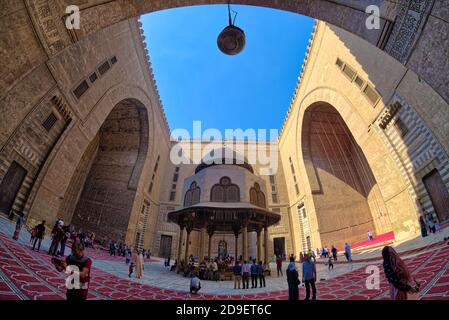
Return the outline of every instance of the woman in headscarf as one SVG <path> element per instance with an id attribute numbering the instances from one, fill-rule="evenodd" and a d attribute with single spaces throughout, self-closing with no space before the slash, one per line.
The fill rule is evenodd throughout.
<path id="1" fill-rule="evenodd" d="M 423 216 L 421 215 L 420 214 L 419 221 L 421 232 L 422 237 L 427 237 L 428 235 L 427 231 L 427 227 Z"/>
<path id="2" fill-rule="evenodd" d="M 409 300 L 411 295 L 416 295 L 417 292 L 419 292 L 419 285 L 413 277 L 404 262 L 399 255 L 393 248 L 389 246 L 385 246 L 382 251 L 383 263 L 384 271 L 388 281 L 390 285 L 390 295 L 393 300 Z"/>
<path id="3" fill-rule="evenodd" d="M 13 237 L 14 240 L 19 240 L 19 237 L 22 226 L 24 223 L 23 213 L 19 213 L 19 215 L 17 219 L 16 225 Z"/>
<path id="4" fill-rule="evenodd" d="M 142 277 L 142 273 L 144 269 L 144 260 L 142 252 L 138 252 L 138 253 L 136 256 L 136 278 L 140 279 Z"/>
<path id="5" fill-rule="evenodd" d="M 299 291 L 298 287 L 300 284 L 299 276 L 294 259 L 292 256 L 286 270 L 289 294 L 289 300 L 299 300 Z"/>

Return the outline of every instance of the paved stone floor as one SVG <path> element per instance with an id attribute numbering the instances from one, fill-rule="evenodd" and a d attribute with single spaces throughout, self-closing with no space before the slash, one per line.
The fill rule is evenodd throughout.
<path id="1" fill-rule="evenodd" d="M 232 281 L 219 282 L 203 281 L 201 294 L 191 295 L 187 291 L 190 280 L 165 269 L 160 259 L 152 259 L 146 262 L 143 279 L 128 278 L 126 266 L 122 258 L 108 256 L 106 252 L 89 250 L 89 256 L 93 257 L 94 263 L 89 298 L 94 299 L 260 299 L 287 299 L 287 286 L 285 277 L 267 277 L 267 288 L 243 290 L 234 290 Z M 23 229 L 18 243 L 11 239 L 14 225 L 0 217 L 0 300 L 11 299 L 65 299 L 64 275 L 55 270 L 46 251 L 49 245 L 49 239 L 45 239 L 40 253 L 32 251 L 28 242 L 29 233 Z M 354 256 L 362 262 L 336 264 L 334 270 L 328 271 L 323 263 L 318 265 L 318 279 L 324 279 L 317 284 L 318 299 L 388 299 L 388 285 L 384 277 L 378 253 L 365 256 Z M 449 247 L 441 239 L 448 234 L 447 230 L 431 238 L 410 240 L 408 244 L 402 244 L 406 262 L 422 285 L 421 299 L 449 299 Z M 365 285 L 368 274 L 364 272 L 368 264 L 380 267 L 380 289 L 368 290 Z M 301 288 L 301 297 L 304 297 L 304 288 Z M 422 241 L 422 246 L 417 246 L 418 241 Z"/>

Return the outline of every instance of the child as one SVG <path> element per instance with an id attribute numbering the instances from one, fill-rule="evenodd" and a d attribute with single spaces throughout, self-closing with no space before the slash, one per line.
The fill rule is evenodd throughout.
<path id="1" fill-rule="evenodd" d="M 332 261 L 333 260 L 332 256 L 329 255 L 328 262 L 328 270 L 332 269 L 331 268 L 331 266 L 333 270 L 334 267 Z"/>
<path id="2" fill-rule="evenodd" d="M 134 261 L 131 261 L 129 267 L 129 276 L 130 278 L 134 270 Z"/>

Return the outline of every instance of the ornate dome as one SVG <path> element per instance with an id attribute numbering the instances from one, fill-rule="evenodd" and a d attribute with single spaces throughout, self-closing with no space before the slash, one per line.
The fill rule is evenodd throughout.
<path id="1" fill-rule="evenodd" d="M 221 165 L 229 165 L 242 167 L 254 174 L 254 171 L 252 167 L 244 156 L 228 148 L 218 148 L 220 149 L 215 149 L 210 152 L 208 157 L 203 158 L 200 164 L 195 168 L 195 175 L 202 170 L 212 166 Z"/>

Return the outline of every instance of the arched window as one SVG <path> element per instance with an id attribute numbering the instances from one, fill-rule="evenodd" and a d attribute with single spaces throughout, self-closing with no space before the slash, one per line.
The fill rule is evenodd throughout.
<path id="1" fill-rule="evenodd" d="M 185 195 L 184 202 L 184 207 L 187 207 L 196 204 L 200 202 L 200 189 L 197 185 L 196 182 L 192 182 L 192 183 L 187 191 Z"/>
<path id="2" fill-rule="evenodd" d="M 220 178 L 219 184 L 214 185 L 211 190 L 211 202 L 240 202 L 240 189 L 236 184 L 232 184 L 231 179 L 227 177 Z"/>
<path id="3" fill-rule="evenodd" d="M 266 208 L 266 201 L 265 196 L 261 189 L 259 184 L 255 182 L 254 187 L 253 186 L 250 190 L 250 203 L 259 207 Z"/>

